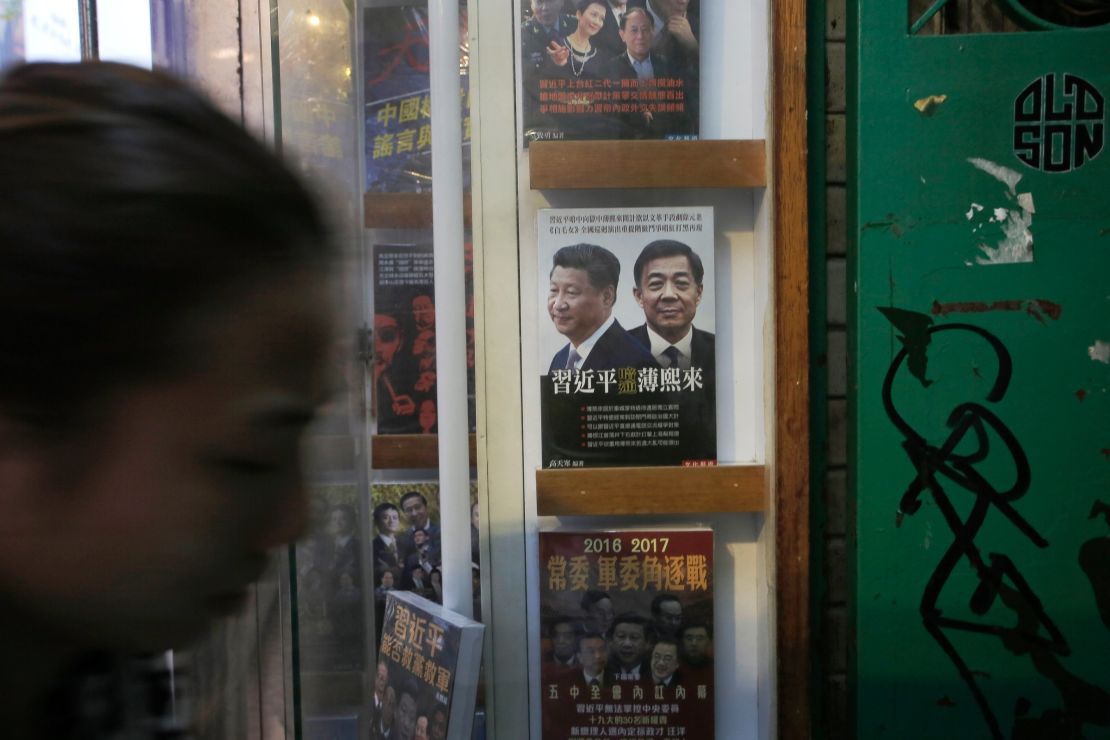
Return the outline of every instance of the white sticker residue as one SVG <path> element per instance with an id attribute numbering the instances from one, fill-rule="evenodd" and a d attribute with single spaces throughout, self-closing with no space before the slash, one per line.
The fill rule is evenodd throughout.
<path id="1" fill-rule="evenodd" d="M 1093 345 L 1088 348 L 1088 353 L 1091 360 L 1100 362 L 1106 364 L 1110 364 L 1110 343 L 1100 340 L 1096 340 Z"/>
<path id="2" fill-rule="evenodd" d="M 969 158 L 967 161 L 978 169 L 990 175 L 1007 186 L 1011 193 L 1015 192 L 1017 184 L 1022 178 L 1022 174 L 1016 171 L 982 158 Z"/>
<path id="3" fill-rule="evenodd" d="M 1032 193 L 1016 193 L 1016 187 L 1022 178 L 1022 174 L 1006 167 L 981 158 L 969 158 L 968 163 L 986 173 L 1006 186 L 1005 197 L 1011 205 L 991 208 L 985 223 L 997 225 L 988 230 L 1001 229 L 1001 238 L 997 238 L 993 244 L 982 242 L 977 244 L 983 255 L 976 258 L 977 264 L 1006 264 L 1033 262 L 1033 237 L 1030 229 L 1034 212 Z M 973 202 L 965 216 L 971 222 L 985 208 Z M 972 230 L 974 235 L 984 227 L 984 220 L 978 219 Z"/>

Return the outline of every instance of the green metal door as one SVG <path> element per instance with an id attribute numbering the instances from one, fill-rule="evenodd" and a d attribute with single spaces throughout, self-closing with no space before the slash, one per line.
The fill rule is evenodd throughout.
<path id="1" fill-rule="evenodd" d="M 858 738 L 1110 738 L 1110 152 L 1106 112 L 1110 89 L 1110 27 L 960 35 L 918 35 L 905 1 L 858 2 L 849 40 L 850 295 L 851 472 L 855 506 L 855 725 Z M 1071 7 L 1106 3 L 1072 0 Z"/>

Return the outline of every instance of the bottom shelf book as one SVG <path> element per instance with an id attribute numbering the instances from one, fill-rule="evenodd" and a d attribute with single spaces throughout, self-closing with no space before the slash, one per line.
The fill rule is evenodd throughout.
<path id="1" fill-rule="evenodd" d="M 580 738 L 660 737 L 711 740 L 714 736 L 713 590 L 713 532 L 708 529 L 545 531 L 540 533 L 540 607 L 545 629 L 541 674 L 542 740 L 576 740 Z"/>
<path id="2" fill-rule="evenodd" d="M 425 737 L 452 740 L 471 740 L 474 722 L 476 693 L 478 687 L 484 629 L 483 625 L 411 592 L 393 591 L 387 597 L 374 688 L 374 697 L 370 737 Z"/>

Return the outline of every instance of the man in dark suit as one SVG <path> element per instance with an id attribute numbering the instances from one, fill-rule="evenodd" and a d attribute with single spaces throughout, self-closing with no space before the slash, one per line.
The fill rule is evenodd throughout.
<path id="1" fill-rule="evenodd" d="M 577 637 L 582 631 L 573 618 L 566 615 L 558 615 L 549 623 L 547 633 L 552 649 L 544 653 L 541 669 L 542 681 L 546 684 L 556 680 L 570 670 L 578 667 L 577 647 Z"/>
<path id="2" fill-rule="evenodd" d="M 623 19 L 624 14 L 633 7 L 643 7 L 646 0 L 602 0 L 602 4 L 607 6 L 604 21 L 602 28 L 590 41 L 609 57 L 623 52 L 625 48 L 625 42 L 619 32 Z"/>
<path id="3" fill-rule="evenodd" d="M 573 15 L 563 13 L 563 0 L 531 0 L 531 17 L 523 22 L 521 30 L 522 73 L 524 81 L 523 88 L 523 111 L 525 132 L 534 129 L 552 128 L 554 124 L 547 115 L 540 112 L 540 70 L 547 57 L 547 48 L 553 42 L 563 44 L 563 39 L 577 29 L 577 18 Z"/>
<path id="4" fill-rule="evenodd" d="M 702 621 L 684 625 L 679 631 L 680 657 L 685 680 L 690 690 L 695 690 L 698 685 L 712 686 L 714 682 L 714 664 L 712 650 L 712 635 L 710 626 Z"/>
<path id="5" fill-rule="evenodd" d="M 549 664 L 558 669 L 563 669 L 577 666 L 576 640 L 577 632 L 574 619 L 566 615 L 559 615 L 549 623 L 548 635 L 553 649 L 544 654 L 544 662 Z"/>
<path id="6" fill-rule="evenodd" d="M 361 562 L 359 541 L 356 536 L 357 530 L 357 517 L 352 506 L 345 504 L 339 504 L 332 508 L 330 515 L 333 543 L 330 566 L 333 591 L 338 588 L 340 576 L 344 573 L 349 573 L 355 583 L 360 583 Z"/>
<path id="7" fill-rule="evenodd" d="M 531 0 L 531 17 L 522 23 L 522 59 L 525 70 L 537 71 L 546 58 L 546 49 L 552 41 L 561 43 L 563 38 L 576 30 L 577 22 L 576 16 L 562 13 L 563 0 Z"/>
<path id="8" fill-rule="evenodd" d="M 700 257 L 686 244 L 672 240 L 657 240 L 644 247 L 634 266 L 635 278 L 634 296 L 645 313 L 645 323 L 628 332 L 646 347 L 664 369 L 700 378 L 702 386 L 697 390 L 688 387 L 675 395 L 680 407 L 681 448 L 683 459 L 698 460 L 716 460 L 715 334 L 695 328 L 693 324 L 703 291 L 704 268 Z"/>
<path id="9" fill-rule="evenodd" d="M 698 19 L 695 4 L 690 0 L 647 0 L 646 7 L 654 18 L 655 50 L 672 59 L 677 64 L 685 66 L 690 62 L 697 63 L 699 50 L 698 33 Z"/>
<path id="10" fill-rule="evenodd" d="M 623 89 L 631 83 L 625 81 L 635 81 L 634 92 L 639 110 L 619 115 L 622 128 L 621 138 L 661 138 L 670 133 L 685 133 L 686 128 L 681 121 L 682 116 L 671 113 L 660 113 L 651 109 L 653 104 L 646 94 L 655 89 L 655 80 L 672 77 L 671 66 L 664 56 L 653 52 L 653 17 L 643 6 L 629 7 L 620 20 L 619 33 L 625 48 L 610 60 L 606 75 Z"/>
<path id="11" fill-rule="evenodd" d="M 653 18 L 644 7 L 638 6 L 627 9 L 621 19 L 618 31 L 624 47 L 611 61 L 610 76 L 614 79 L 648 79 L 667 76 L 669 67 L 665 59 L 652 51 L 653 39 Z"/>
<path id="12" fill-rule="evenodd" d="M 652 51 L 666 59 L 670 66 L 667 77 L 680 81 L 681 85 L 676 92 L 682 96 L 682 113 L 672 113 L 667 125 L 666 134 L 672 136 L 699 136 L 700 80 L 700 49 L 697 35 L 699 31 L 697 0 L 647 0 L 646 8 L 652 17 L 654 38 Z"/>
<path id="13" fill-rule="evenodd" d="M 678 644 L 670 637 L 661 637 L 656 642 L 652 649 L 650 660 L 651 676 L 654 685 L 658 687 L 672 688 L 682 683 L 682 678 L 678 669 L 679 665 Z M 664 692 L 657 692 L 655 696 L 660 699 L 670 694 L 659 695 Z"/>
<path id="14" fill-rule="evenodd" d="M 413 490 L 403 494 L 400 500 L 400 508 L 406 515 L 412 526 L 408 529 L 406 547 L 409 554 L 417 552 L 415 534 L 418 530 L 427 535 L 427 557 L 435 568 L 441 564 L 440 555 L 440 526 L 431 520 L 426 498 L 419 491 Z"/>
<path id="15" fill-rule="evenodd" d="M 400 527 L 399 511 L 395 505 L 389 502 L 385 502 L 375 507 L 373 514 L 373 520 L 378 532 L 372 543 L 375 576 L 379 578 L 387 570 L 395 571 L 395 576 L 399 573 L 408 554 L 408 538 L 399 536 L 398 531 Z"/>
<path id="16" fill-rule="evenodd" d="M 715 366 L 715 338 L 712 333 L 696 329 L 693 323 L 703 290 L 704 267 L 700 258 L 688 245 L 674 240 L 657 240 L 647 245 L 636 260 L 633 293 L 645 314 L 646 323 L 633 329 L 629 333 L 648 348 L 662 367 L 701 367 L 706 374 L 712 374 Z"/>
<path id="17" fill-rule="evenodd" d="M 642 345 L 630 336 L 611 314 L 616 299 L 620 265 L 615 255 L 600 246 L 582 243 L 561 248 L 554 254 L 547 305 L 548 311 L 557 331 L 567 337 L 569 343 L 556 353 L 548 372 L 560 369 L 579 370 L 599 370 L 630 367 L 657 367 L 657 363 Z"/>
<path id="18" fill-rule="evenodd" d="M 372 728 L 377 725 L 382 715 L 386 699 L 386 691 L 388 687 L 389 677 L 389 672 L 388 667 L 385 662 L 380 660 L 377 665 L 375 681 L 374 680 L 373 703 L 371 714 L 371 722 Z"/>
<path id="19" fill-rule="evenodd" d="M 635 613 L 629 612 L 620 615 L 615 618 L 609 631 L 609 646 L 610 658 L 607 669 L 608 673 L 614 682 L 632 683 L 646 680 L 649 674 L 648 663 L 646 658 L 648 645 L 647 634 L 647 619 Z"/>
<path id="20" fill-rule="evenodd" d="M 587 702 L 598 702 L 612 697 L 612 689 L 606 673 L 608 658 L 608 644 L 604 636 L 594 631 L 578 634 L 576 641 L 577 664 L 552 677 L 545 679 L 541 692 L 543 706 L 542 710 L 543 738 L 566 738 L 571 735 L 572 727 L 584 724 L 587 719 L 575 707 Z"/>

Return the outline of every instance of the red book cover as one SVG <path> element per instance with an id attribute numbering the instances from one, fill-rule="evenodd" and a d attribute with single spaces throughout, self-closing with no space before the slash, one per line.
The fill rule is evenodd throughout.
<path id="1" fill-rule="evenodd" d="M 612 738 L 639 737 L 685 738 L 711 740 L 714 736 L 713 605 L 713 532 L 708 529 L 549 531 L 540 533 L 540 603 L 543 634 L 540 691 L 544 740 L 572 740 L 585 737 Z"/>

